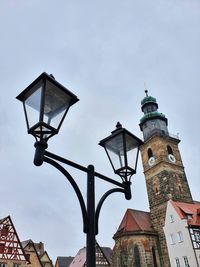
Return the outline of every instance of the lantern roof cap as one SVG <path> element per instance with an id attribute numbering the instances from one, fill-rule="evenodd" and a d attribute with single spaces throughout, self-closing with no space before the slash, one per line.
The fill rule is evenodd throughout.
<path id="1" fill-rule="evenodd" d="M 28 92 L 38 83 L 47 80 L 51 83 L 58 87 L 60 89 L 68 94 L 72 97 L 72 104 L 77 103 L 75 102 L 79 101 L 79 100 L 75 94 L 74 94 L 60 83 L 58 81 L 57 82 L 55 78 L 51 73 L 50 75 L 45 72 L 44 72 L 40 75 L 27 87 L 16 97 L 17 99 L 23 102 L 25 99 L 26 101 L 26 97 L 29 96 Z"/>
<path id="2" fill-rule="evenodd" d="M 137 141 L 139 145 L 142 145 L 143 143 L 143 141 L 139 138 L 133 134 L 129 131 L 122 127 L 121 123 L 119 121 L 116 125 L 116 129 L 111 132 L 111 135 L 110 135 L 99 142 L 99 145 L 104 146 L 105 142 L 106 142 L 116 136 L 120 134 L 127 134 L 133 138 Z"/>

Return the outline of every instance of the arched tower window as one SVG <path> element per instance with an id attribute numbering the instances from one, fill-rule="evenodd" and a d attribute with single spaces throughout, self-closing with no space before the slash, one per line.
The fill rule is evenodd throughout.
<path id="1" fill-rule="evenodd" d="M 135 245 L 134 248 L 134 257 L 135 265 L 133 266 L 137 267 L 141 267 L 140 254 L 139 249 L 137 245 Z"/>
<path id="2" fill-rule="evenodd" d="M 153 153 L 151 148 L 149 148 L 147 152 L 148 156 L 148 158 L 149 160 L 152 156 L 153 158 Z"/>
<path id="3" fill-rule="evenodd" d="M 153 267 L 157 267 L 158 266 L 157 263 L 156 256 L 156 252 L 154 247 L 152 247 L 152 251 L 153 261 Z"/>
<path id="4" fill-rule="evenodd" d="M 172 146 L 167 145 L 167 149 L 168 155 L 173 155 L 173 151 L 171 147 Z"/>

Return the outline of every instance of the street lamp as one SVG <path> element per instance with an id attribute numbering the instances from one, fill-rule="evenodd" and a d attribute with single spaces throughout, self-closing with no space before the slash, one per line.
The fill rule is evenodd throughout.
<path id="1" fill-rule="evenodd" d="M 113 193 L 118 192 L 124 193 L 126 199 L 131 199 L 131 176 L 136 173 L 137 162 L 138 158 L 139 147 L 143 142 L 124 128 L 118 122 L 115 130 L 111 132 L 111 135 L 101 140 L 99 144 L 104 147 L 108 156 L 110 162 L 115 173 L 119 175 L 122 179 L 121 183 L 95 171 L 93 165 L 85 167 L 61 157 L 47 151 L 47 143 L 49 138 L 58 133 L 69 108 L 79 100 L 74 94 L 57 82 L 53 76 L 43 73 L 34 81 L 21 93 L 16 98 L 23 102 L 24 109 L 28 133 L 33 135 L 36 139 L 35 148 L 36 148 L 34 162 L 35 166 L 40 166 L 44 162 L 48 163 L 58 169 L 68 180 L 74 189 L 79 201 L 82 213 L 83 221 L 83 230 L 86 235 L 87 250 L 86 261 L 87 267 L 92 267 L 96 266 L 95 252 L 95 237 L 98 233 L 98 223 L 101 208 L 106 198 Z M 78 185 L 70 174 L 59 162 L 73 167 L 87 173 L 87 200 L 85 201 Z M 105 192 L 95 207 L 95 177 L 117 186 Z"/>
<path id="2" fill-rule="evenodd" d="M 130 181 L 132 175 L 136 173 L 137 163 L 139 151 L 139 146 L 137 145 L 141 143 L 141 140 L 128 131 L 124 128 L 122 128 L 122 125 L 118 122 L 115 130 L 111 132 L 111 135 L 104 139 L 99 142 L 99 145 L 103 146 L 105 150 L 114 171 L 117 174 L 121 177 L 124 182 Z"/>

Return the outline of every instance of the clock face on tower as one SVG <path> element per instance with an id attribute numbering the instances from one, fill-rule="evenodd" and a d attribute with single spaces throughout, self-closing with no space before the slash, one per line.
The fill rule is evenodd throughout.
<path id="1" fill-rule="evenodd" d="M 168 158 L 172 163 L 175 163 L 176 161 L 176 157 L 175 159 L 174 155 L 170 154 L 169 153 Z"/>
<path id="2" fill-rule="evenodd" d="M 153 166 L 155 163 L 155 158 L 153 156 L 149 158 L 148 162 L 149 166 Z"/>

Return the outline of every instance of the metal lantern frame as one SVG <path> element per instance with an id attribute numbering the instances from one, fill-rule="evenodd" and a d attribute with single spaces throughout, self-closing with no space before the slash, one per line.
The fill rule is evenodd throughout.
<path id="1" fill-rule="evenodd" d="M 105 200 L 112 194 L 118 192 L 123 193 L 127 200 L 131 200 L 131 184 L 130 179 L 132 175 L 136 173 L 137 162 L 138 158 L 139 147 L 143 142 L 124 128 L 123 129 L 118 122 L 116 131 L 115 129 L 110 136 L 102 140 L 99 144 L 105 148 L 105 143 L 109 140 L 118 136 L 119 135 L 123 135 L 123 143 L 125 159 L 125 167 L 116 171 L 107 151 L 106 152 L 115 173 L 119 174 L 122 179 L 121 183 L 96 171 L 93 165 L 90 165 L 86 167 L 47 151 L 47 142 L 49 138 L 58 133 L 59 130 L 70 106 L 77 102 L 78 98 L 71 92 L 59 83 L 50 75 L 46 73 L 42 73 L 39 77 L 26 88 L 22 93 L 17 96 L 17 99 L 23 102 L 24 109 L 28 131 L 31 134 L 36 138 L 35 147 L 36 148 L 35 153 L 34 164 L 38 166 L 42 165 L 44 162 L 57 169 L 66 178 L 73 188 L 75 192 L 79 202 L 82 214 L 83 224 L 83 232 L 86 233 L 86 263 L 87 267 L 96 267 L 96 244 L 95 240 L 98 233 L 98 227 L 100 212 Z M 44 119 L 45 91 L 47 88 L 47 81 L 66 94 L 70 97 L 69 105 L 62 116 L 57 128 L 55 128 L 48 124 L 45 124 Z M 36 106 L 40 105 L 39 112 L 39 121 L 30 128 L 25 102 L 37 89 L 37 84 L 42 83 L 41 103 L 36 104 Z M 68 166 L 75 168 L 75 169 L 85 173 L 87 177 L 87 195 L 85 199 L 85 190 L 81 191 L 77 181 L 68 171 Z M 135 141 L 137 152 L 135 166 L 135 168 L 131 168 L 128 164 L 126 141 L 127 136 Z M 98 202 L 96 204 L 95 189 L 95 182 L 96 178 L 113 185 L 113 187 L 107 191 L 103 193 Z M 58 97 L 57 97 L 51 102 L 56 104 Z M 47 132 L 42 128 L 46 126 Z M 36 130 L 39 126 L 39 131 Z"/>
<path id="2" fill-rule="evenodd" d="M 47 140 L 54 135 L 58 133 L 60 128 L 69 109 L 69 108 L 79 100 L 76 95 L 75 95 L 70 91 L 58 82 L 57 82 L 53 76 L 54 75 L 49 75 L 45 72 L 43 72 L 40 76 L 33 81 L 25 90 L 16 97 L 19 100 L 23 102 L 23 104 L 28 133 L 33 135 L 36 139 L 37 140 L 43 140 L 43 139 Z M 48 91 L 51 85 L 55 90 L 57 90 L 67 97 L 69 97 L 69 102 L 67 103 L 68 105 L 61 118 L 60 122 L 59 122 L 57 127 L 52 126 L 48 123 L 44 121 L 45 111 L 46 95 L 47 89 Z M 29 120 L 29 115 L 27 111 L 26 104 L 26 100 L 34 94 L 34 93 L 41 88 L 41 94 L 40 98 L 39 109 L 38 122 L 31 126 Z"/>
<path id="3" fill-rule="evenodd" d="M 104 147 L 105 150 L 111 165 L 114 171 L 114 173 L 118 174 L 122 179 L 124 181 L 130 181 L 132 175 L 136 173 L 138 158 L 139 152 L 139 148 L 143 143 L 143 141 L 124 128 L 122 128 L 122 125 L 118 122 L 115 130 L 111 132 L 111 135 L 105 138 L 99 142 L 100 146 Z M 114 140 L 119 137 L 120 136 L 121 136 L 122 144 L 122 148 L 124 159 L 124 164 L 120 164 L 124 166 L 119 167 L 121 168 L 116 168 L 110 155 L 109 150 L 109 146 L 106 144 L 113 140 Z M 134 144 L 135 143 L 136 154 L 135 163 L 133 167 L 129 166 L 128 150 L 127 143 L 127 137 L 132 140 Z M 119 152 L 110 147 L 110 148 L 114 153 L 119 154 Z M 120 159 L 120 154 L 119 157 Z"/>

